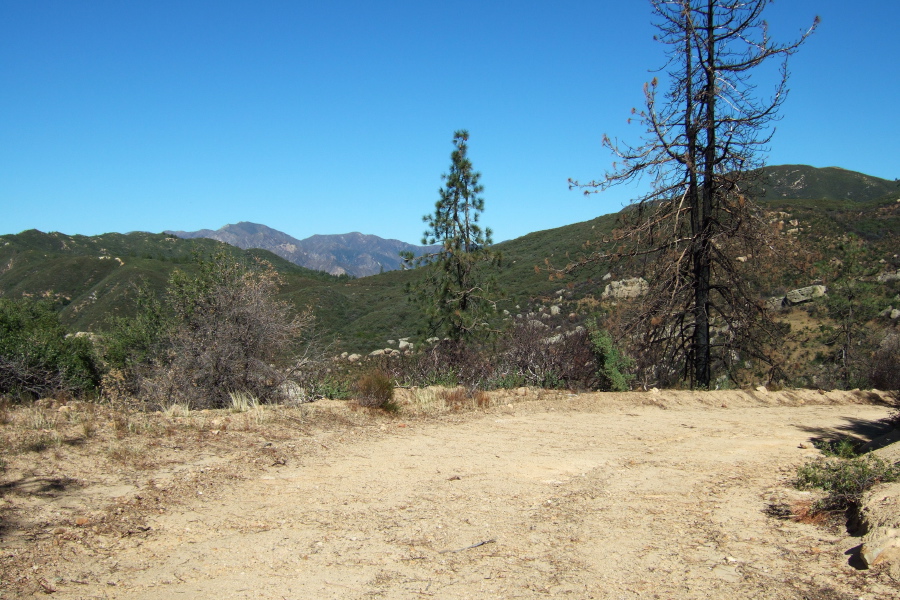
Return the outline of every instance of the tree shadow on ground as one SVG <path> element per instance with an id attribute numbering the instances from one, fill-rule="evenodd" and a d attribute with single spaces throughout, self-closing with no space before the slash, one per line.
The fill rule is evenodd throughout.
<path id="1" fill-rule="evenodd" d="M 50 499 L 57 497 L 75 488 L 83 487 L 82 483 L 75 479 L 67 477 L 23 477 L 16 480 L 0 483 L 0 499 L 11 495 L 22 496 L 35 496 Z M 16 526 L 12 511 L 7 509 L 0 512 L 0 539 L 6 537 Z"/>
<path id="2" fill-rule="evenodd" d="M 797 428 L 810 434 L 810 440 L 814 443 L 822 442 L 831 443 L 843 440 L 849 440 L 855 445 L 861 446 L 893 430 L 894 426 L 885 419 L 872 420 L 847 417 L 843 419 L 845 423 L 830 427 L 815 427 L 794 424 Z"/>
<path id="3" fill-rule="evenodd" d="M 81 487 L 80 481 L 67 477 L 23 477 L 17 480 L 0 483 L 0 498 L 9 494 L 24 495 L 33 495 L 52 498 L 73 488 Z"/>

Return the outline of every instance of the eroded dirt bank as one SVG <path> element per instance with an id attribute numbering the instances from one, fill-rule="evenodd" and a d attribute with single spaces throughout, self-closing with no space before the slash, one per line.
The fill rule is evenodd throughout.
<path id="1" fill-rule="evenodd" d="M 141 447 L 167 457 L 138 469 L 114 469 L 100 456 L 91 472 L 89 452 L 71 454 L 74 484 L 43 492 L 38 484 L 58 475 L 12 461 L 5 482 L 5 524 L 0 543 L 5 597 L 104 598 L 545 598 L 747 598 L 870 599 L 900 597 L 900 584 L 882 570 L 858 571 L 849 563 L 859 539 L 838 531 L 766 516 L 766 506 L 805 498 L 789 486 L 796 466 L 818 453 L 807 442 L 830 431 L 863 435 L 891 411 L 862 394 L 795 391 L 778 393 L 694 392 L 562 395 L 531 401 L 513 396 L 486 411 L 431 417 L 389 417 L 352 414 L 340 403 L 323 403 L 287 424 L 244 431 L 215 429 L 212 421 L 191 436 L 190 452 L 171 448 L 179 441 Z M 327 427 L 316 426 L 315 412 L 329 419 Z"/>

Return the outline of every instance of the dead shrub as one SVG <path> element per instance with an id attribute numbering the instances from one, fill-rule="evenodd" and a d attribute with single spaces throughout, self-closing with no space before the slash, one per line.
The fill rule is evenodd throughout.
<path id="1" fill-rule="evenodd" d="M 449 390 L 444 390 L 442 393 L 442 398 L 449 409 L 454 410 L 461 410 L 470 402 L 471 398 L 466 389 L 461 387 L 457 387 Z"/>
<path id="2" fill-rule="evenodd" d="M 394 384 L 390 376 L 382 370 L 373 370 L 361 376 L 356 385 L 356 402 L 359 406 L 378 409 L 389 410 L 393 405 L 393 400 Z"/>
<path id="3" fill-rule="evenodd" d="M 149 459 L 147 453 L 138 448 L 128 444 L 121 444 L 109 447 L 107 453 L 110 460 L 133 468 L 142 470 L 151 468 L 153 464 Z"/>
<path id="4" fill-rule="evenodd" d="M 597 366 L 588 331 L 583 327 L 552 328 L 541 321 L 532 320 L 517 323 L 502 335 L 498 344 L 498 364 L 495 374 L 496 387 L 518 387 L 529 385 L 545 388 L 594 389 L 599 385 Z"/>
<path id="5" fill-rule="evenodd" d="M 309 360 L 309 339 L 313 318 L 309 311 L 297 314 L 290 305 L 276 297 L 282 281 L 272 265 L 264 261 L 246 263 L 222 251 L 209 258 L 195 256 L 196 269 L 193 275 L 177 269 L 170 278 L 163 302 L 145 300 L 137 319 L 119 320 L 109 336 L 106 358 L 111 368 L 121 370 L 121 376 L 109 378 L 110 390 L 140 395 L 161 408 L 175 403 L 188 404 L 195 408 L 228 407 L 231 403 L 230 392 L 239 391 L 251 394 L 262 402 L 280 401 L 292 394 L 285 382 L 294 380 Z"/>

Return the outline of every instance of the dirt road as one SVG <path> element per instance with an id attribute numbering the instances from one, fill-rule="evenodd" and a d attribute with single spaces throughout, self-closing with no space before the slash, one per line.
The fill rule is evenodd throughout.
<path id="1" fill-rule="evenodd" d="M 583 395 L 505 405 L 450 419 L 380 419 L 367 426 L 260 442 L 273 461 L 246 472 L 207 456 L 194 457 L 170 478 L 150 478 L 120 491 L 126 512 L 139 504 L 144 526 L 130 535 L 105 535 L 67 540 L 64 526 L 53 539 L 58 552 L 42 585 L 55 598 L 504 598 L 802 598 L 823 600 L 900 597 L 900 584 L 881 573 L 854 570 L 848 552 L 860 542 L 845 532 L 766 516 L 766 506 L 805 498 L 789 485 L 797 465 L 819 453 L 806 442 L 824 432 L 859 433 L 890 412 L 883 406 L 862 403 L 851 394 L 667 393 L 656 394 Z M 23 542 L 14 536 L 2 540 L 3 552 L 16 552 Z"/>

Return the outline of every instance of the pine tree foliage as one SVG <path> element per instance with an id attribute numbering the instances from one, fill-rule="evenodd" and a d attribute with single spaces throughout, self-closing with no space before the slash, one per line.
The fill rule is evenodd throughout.
<path id="1" fill-rule="evenodd" d="M 454 133 L 450 172 L 441 176 L 445 183 L 440 189 L 434 213 L 423 217 L 427 227 L 422 240 L 423 245 L 440 245 L 436 251 L 416 258 L 410 253 L 402 253 L 405 267 L 421 267 L 422 280 L 410 290 L 411 298 L 419 304 L 426 316 L 429 330 L 433 333 L 457 340 L 486 329 L 489 316 L 494 312 L 494 282 L 489 268 L 499 262 L 499 257 L 490 248 L 492 231 L 479 225 L 480 216 L 484 209 L 483 187 L 479 182 L 481 174 L 474 170 L 468 155 L 469 131 L 461 130 Z"/>
<path id="2" fill-rule="evenodd" d="M 651 0 L 659 41 L 666 46 L 665 86 L 656 77 L 644 87 L 644 109 L 631 112 L 646 129 L 641 143 L 633 146 L 604 136 L 604 143 L 618 159 L 601 180 L 569 184 L 586 188 L 585 194 L 605 190 L 615 185 L 649 178 L 653 189 L 638 199 L 614 235 L 612 251 L 592 253 L 562 271 L 566 272 L 590 262 L 628 257 L 641 263 L 652 288 L 642 305 L 630 315 L 625 333 L 646 350 L 656 371 L 651 377 L 665 384 L 681 377 L 696 386 L 709 387 L 714 372 L 731 372 L 737 360 L 752 358 L 767 360 L 763 340 L 774 331 L 760 302 L 751 294 L 747 279 L 760 269 L 770 243 L 766 240 L 767 225 L 751 197 L 753 171 L 762 165 L 762 155 L 773 135 L 773 122 L 787 94 L 787 60 L 814 30 L 819 20 L 790 44 L 773 43 L 761 13 L 770 0 Z M 761 99 L 756 93 L 758 81 L 773 61 L 779 66 L 771 95 Z M 737 256 L 752 257 L 748 262 L 735 261 Z"/>

